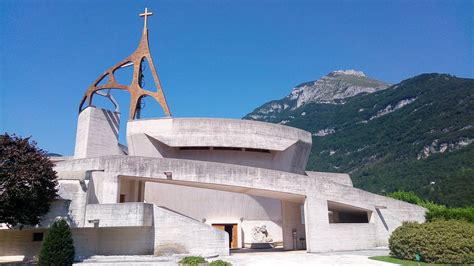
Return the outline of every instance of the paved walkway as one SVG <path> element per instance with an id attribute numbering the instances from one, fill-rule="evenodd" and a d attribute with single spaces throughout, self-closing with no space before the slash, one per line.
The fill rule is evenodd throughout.
<path id="1" fill-rule="evenodd" d="M 272 265 L 326 265 L 394 265 L 393 264 L 376 261 L 368 259 L 369 256 L 380 256 L 389 254 L 387 249 L 375 249 L 371 250 L 350 251 L 340 252 L 314 253 L 306 253 L 306 251 L 270 251 L 270 252 L 250 250 L 239 250 L 233 253 L 229 256 L 207 259 L 210 261 L 220 259 L 230 262 L 234 265 L 238 266 L 251 265 L 261 266 Z M 96 256 L 76 265 L 105 265 L 109 266 L 114 265 L 133 265 L 137 266 L 162 265 L 176 265 L 180 258 L 179 256 L 158 257 L 150 256 Z"/>

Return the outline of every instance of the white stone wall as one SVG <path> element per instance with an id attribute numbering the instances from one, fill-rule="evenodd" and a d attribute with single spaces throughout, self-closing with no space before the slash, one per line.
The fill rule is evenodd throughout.
<path id="1" fill-rule="evenodd" d="M 229 255 L 229 237 L 226 232 L 216 229 L 209 225 L 164 208 L 154 206 L 154 220 L 155 254 L 161 255 L 171 253 L 191 254 L 207 256 L 212 255 L 220 255 L 222 256 Z"/>

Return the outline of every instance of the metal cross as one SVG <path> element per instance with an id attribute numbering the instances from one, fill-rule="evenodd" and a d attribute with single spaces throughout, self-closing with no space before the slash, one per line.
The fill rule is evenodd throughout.
<path id="1" fill-rule="evenodd" d="M 146 7 L 144 13 L 139 14 L 139 16 L 143 17 L 144 15 L 144 28 L 147 28 L 147 16 L 150 16 L 154 14 L 152 12 L 148 12 L 148 10 Z"/>

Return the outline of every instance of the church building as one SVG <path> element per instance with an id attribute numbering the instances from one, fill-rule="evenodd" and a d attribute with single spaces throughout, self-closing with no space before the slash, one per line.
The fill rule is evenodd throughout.
<path id="1" fill-rule="evenodd" d="M 425 208 L 354 188 L 349 174 L 305 171 L 312 145 L 311 133 L 284 125 L 237 119 L 197 118 L 176 118 L 172 117 L 149 50 L 147 18 L 151 13 L 145 8 L 143 33 L 137 49 L 122 61 L 109 68 L 93 82 L 80 102 L 74 157 L 52 157 L 59 180 L 59 198 L 52 203 L 50 211 L 36 228 L 11 229 L 0 224 L 0 256 L 23 256 L 28 259 L 37 256 L 48 227 L 59 217 L 66 219 L 71 227 L 77 260 L 94 255 L 187 254 L 208 256 L 217 255 L 229 255 L 230 250 L 243 248 L 264 249 L 304 250 L 311 252 L 354 250 L 387 246 L 390 233 L 405 221 L 424 221 Z M 158 101 L 166 117 L 140 119 L 141 103 L 145 96 Z M 120 112 L 118 103 L 110 92 L 122 89 L 130 94 L 129 117 Z M 147 62 L 156 86 L 154 91 L 144 89 L 142 80 L 144 63 Z M 125 68 L 133 68 L 133 78 L 126 84 L 120 84 L 115 75 Z M 93 106 L 93 97 L 103 97 L 115 106 L 113 111 Z M 119 144 L 119 129 L 121 120 L 126 120 L 126 145 Z"/>

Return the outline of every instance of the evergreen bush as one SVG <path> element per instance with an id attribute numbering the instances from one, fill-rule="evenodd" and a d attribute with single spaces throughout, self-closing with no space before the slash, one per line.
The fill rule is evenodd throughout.
<path id="1" fill-rule="evenodd" d="M 48 232 L 42 245 L 39 257 L 38 266 L 46 265 L 72 265 L 74 258 L 75 252 L 73 243 L 72 234 L 68 224 L 64 219 L 59 219 L 53 223 Z"/>
<path id="2" fill-rule="evenodd" d="M 232 264 L 228 262 L 221 260 L 215 260 L 217 261 L 213 261 L 208 265 L 211 266 L 231 266 Z"/>
<path id="3" fill-rule="evenodd" d="M 202 264 L 207 263 L 207 262 L 204 257 L 200 256 L 186 256 L 179 261 L 180 265 L 198 265 Z"/>
<path id="4" fill-rule="evenodd" d="M 449 220 L 451 221 L 437 220 L 429 223 L 419 224 L 415 222 L 411 222 L 405 223 L 394 231 L 390 237 L 389 242 L 390 253 L 393 257 L 410 260 L 415 260 L 417 254 L 421 257 L 421 261 L 432 263 L 457 264 L 465 264 L 474 263 L 474 224 L 463 221 Z"/>

